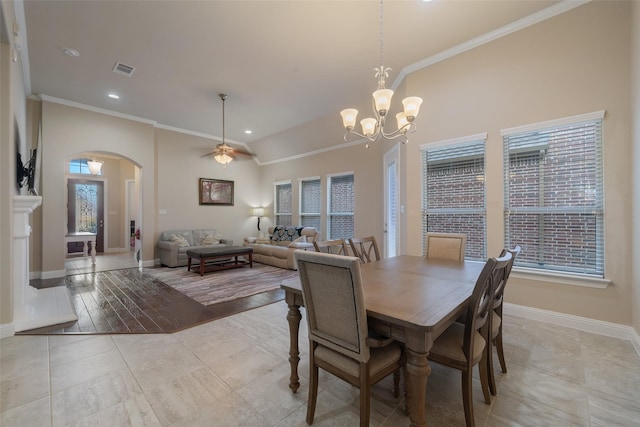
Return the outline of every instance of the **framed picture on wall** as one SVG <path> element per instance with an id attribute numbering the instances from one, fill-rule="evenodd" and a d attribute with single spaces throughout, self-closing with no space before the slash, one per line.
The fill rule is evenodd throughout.
<path id="1" fill-rule="evenodd" d="M 199 205 L 234 205 L 234 181 L 200 178 L 199 181 Z"/>

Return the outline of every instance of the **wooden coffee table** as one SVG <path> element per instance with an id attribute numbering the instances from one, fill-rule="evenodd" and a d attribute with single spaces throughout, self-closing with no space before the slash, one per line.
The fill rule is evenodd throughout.
<path id="1" fill-rule="evenodd" d="M 239 267 L 248 264 L 252 269 L 252 256 L 253 250 L 251 247 L 225 246 L 226 247 L 203 248 L 199 248 L 187 250 L 188 262 L 188 271 L 191 271 L 192 258 L 200 261 L 198 271 L 202 277 L 205 272 L 209 272 L 214 271 Z M 248 261 L 243 259 L 238 259 L 239 255 L 248 257 Z"/>

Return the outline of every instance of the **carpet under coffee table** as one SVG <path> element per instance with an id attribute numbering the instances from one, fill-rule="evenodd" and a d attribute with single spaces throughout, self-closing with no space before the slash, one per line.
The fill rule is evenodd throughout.
<path id="1" fill-rule="evenodd" d="M 188 262 L 187 271 L 191 271 L 192 258 L 200 261 L 198 271 L 202 277 L 205 272 L 217 271 L 220 270 L 240 267 L 246 265 L 253 267 L 252 260 L 253 249 L 251 247 L 225 246 L 226 247 L 203 248 L 199 248 L 187 250 Z M 248 261 L 243 259 L 238 259 L 239 255 L 248 257 Z"/>

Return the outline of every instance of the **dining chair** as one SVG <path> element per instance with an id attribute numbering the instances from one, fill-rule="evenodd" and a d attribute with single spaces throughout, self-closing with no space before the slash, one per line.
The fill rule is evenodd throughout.
<path id="1" fill-rule="evenodd" d="M 461 262 L 465 259 L 466 241 L 466 234 L 428 232 L 425 237 L 426 241 L 425 248 L 425 255 L 426 259 L 431 259 L 452 260 Z"/>
<path id="2" fill-rule="evenodd" d="M 360 268 L 360 259 L 355 257 L 296 250 L 295 255 L 297 262 L 308 326 L 310 367 L 308 404 L 306 422 L 312 425 L 316 406 L 318 386 L 318 369 L 321 368 L 360 389 L 360 426 L 369 426 L 371 386 L 393 373 L 406 366 L 401 345 L 393 339 L 384 337 L 373 338 L 369 336 L 367 319 Z M 399 375 L 394 378 L 394 395 L 398 397 Z"/>
<path id="3" fill-rule="evenodd" d="M 435 340 L 428 356 L 429 360 L 460 370 L 462 375 L 462 393 L 465 418 L 467 427 L 475 426 L 474 419 L 472 391 L 472 370 L 475 365 L 479 366 L 481 384 L 488 385 L 488 374 L 486 360 L 487 354 L 485 350 L 488 340 L 493 309 L 493 288 L 497 278 L 502 276 L 513 255 L 509 253 L 503 257 L 488 259 L 476 282 L 466 313 L 464 324 L 455 322 L 448 328 Z M 486 404 L 491 402 L 488 387 L 482 386 Z"/>
<path id="4" fill-rule="evenodd" d="M 377 261 L 381 259 L 378 247 L 375 236 L 368 236 L 370 237 L 356 238 L 349 238 L 348 240 L 354 256 L 359 257 L 362 263 L 366 263 L 374 261 Z"/>
<path id="5" fill-rule="evenodd" d="M 492 317 L 491 324 L 491 339 L 492 345 L 487 346 L 488 355 L 487 360 L 489 387 L 492 394 L 496 396 L 497 390 L 493 366 L 493 346 L 495 345 L 502 372 L 506 374 L 507 370 L 504 355 L 502 335 L 503 317 L 503 308 L 504 292 L 515 260 L 521 251 L 521 247 L 517 246 L 512 249 L 503 249 L 500 255 L 501 258 L 509 252 L 512 256 L 511 260 L 505 270 L 503 278 L 495 285 Z"/>
<path id="6" fill-rule="evenodd" d="M 346 243 L 344 239 L 340 238 L 341 239 L 337 239 L 318 241 L 313 242 L 316 252 L 321 252 L 330 254 L 343 255 L 349 255 L 347 248 Z"/>

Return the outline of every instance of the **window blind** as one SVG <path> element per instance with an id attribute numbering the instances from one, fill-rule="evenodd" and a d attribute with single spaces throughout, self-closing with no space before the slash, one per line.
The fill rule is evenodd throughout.
<path id="1" fill-rule="evenodd" d="M 275 198 L 274 196 L 275 204 L 275 225 L 284 226 L 288 226 L 292 225 L 292 187 L 291 182 L 275 183 Z"/>
<path id="2" fill-rule="evenodd" d="M 604 239 L 602 135 L 602 115 L 585 120 L 576 117 L 575 122 L 529 129 L 522 132 L 503 132 L 504 156 L 504 205 L 505 243 L 509 248 L 519 244 L 523 249 L 514 265 L 544 270 L 583 274 L 604 277 Z"/>
<path id="3" fill-rule="evenodd" d="M 318 177 L 317 179 L 304 179 L 300 181 L 300 199 L 301 203 L 300 212 L 300 225 L 306 227 L 314 227 L 320 231 L 321 193 L 321 181 Z"/>
<path id="4" fill-rule="evenodd" d="M 328 212 L 328 239 L 345 238 L 354 237 L 354 174 L 347 174 L 345 175 L 333 176 L 329 177 Z"/>
<path id="5" fill-rule="evenodd" d="M 422 226 L 423 234 L 430 232 L 463 233 L 467 235 L 467 245 L 465 257 L 471 259 L 486 259 L 486 215 L 485 192 L 485 139 L 468 142 L 440 145 L 430 148 L 426 145 L 422 150 Z M 425 249 L 423 240 L 423 254 Z"/>

